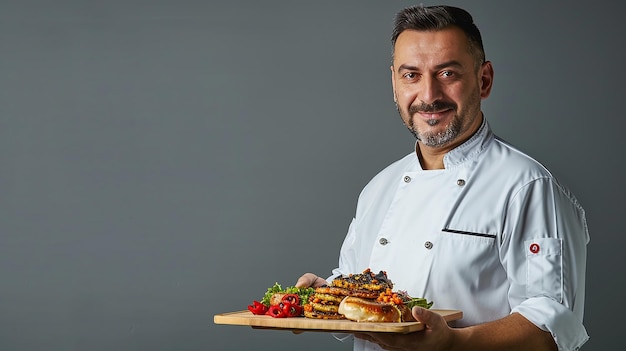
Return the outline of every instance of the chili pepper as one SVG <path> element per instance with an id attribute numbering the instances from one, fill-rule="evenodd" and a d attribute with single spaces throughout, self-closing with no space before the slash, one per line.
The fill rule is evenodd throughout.
<path id="1" fill-rule="evenodd" d="M 298 295 L 296 294 L 290 293 L 284 295 L 281 300 L 282 303 L 289 303 L 293 305 L 299 305 L 300 303 L 300 299 Z"/>
<path id="2" fill-rule="evenodd" d="M 303 307 L 297 304 L 292 304 L 285 302 L 283 305 L 282 309 L 284 313 L 287 317 L 296 317 L 301 315 L 303 311 Z"/>
<path id="3" fill-rule="evenodd" d="M 283 318 L 287 317 L 287 315 L 284 311 L 282 307 L 279 305 L 273 305 L 271 306 L 270 306 L 266 313 L 268 315 L 275 318 Z"/>
<path id="4" fill-rule="evenodd" d="M 261 315 L 265 314 L 268 310 L 268 307 L 263 304 L 260 302 L 255 300 L 252 305 L 248 305 L 248 309 L 251 310 L 249 311 L 256 315 Z"/>

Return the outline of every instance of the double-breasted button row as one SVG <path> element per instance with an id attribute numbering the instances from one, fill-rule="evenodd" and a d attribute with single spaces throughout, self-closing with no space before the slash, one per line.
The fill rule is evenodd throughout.
<path id="1" fill-rule="evenodd" d="M 410 183 L 412 180 L 412 178 L 410 176 L 406 175 L 403 177 L 403 181 L 406 183 Z M 458 179 L 456 183 L 457 183 L 458 186 L 464 186 L 466 183 L 467 182 L 463 179 Z"/>
<path id="2" fill-rule="evenodd" d="M 379 244 L 383 246 L 387 245 L 389 242 L 389 240 L 388 239 L 383 237 L 379 239 Z M 431 241 L 427 241 L 424 243 L 424 247 L 429 250 L 433 248 L 433 244 Z"/>

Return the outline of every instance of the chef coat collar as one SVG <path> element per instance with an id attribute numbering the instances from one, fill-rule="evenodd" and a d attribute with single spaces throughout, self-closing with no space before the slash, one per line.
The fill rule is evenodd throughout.
<path id="1" fill-rule="evenodd" d="M 477 131 L 467 140 L 463 143 L 450 151 L 444 156 L 444 169 L 452 168 L 461 164 L 466 161 L 474 158 L 482 152 L 493 139 L 494 135 L 484 115 L 483 120 L 481 125 Z M 417 151 L 419 148 L 418 142 L 416 140 L 415 149 L 415 155 L 418 160 L 418 164 L 421 168 L 421 165 L 417 156 Z"/>

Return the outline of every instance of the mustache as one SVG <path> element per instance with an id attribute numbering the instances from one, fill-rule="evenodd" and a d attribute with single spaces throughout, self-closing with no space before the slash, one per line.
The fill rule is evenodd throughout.
<path id="1" fill-rule="evenodd" d="M 419 104 L 411 105 L 409 108 L 409 112 L 411 115 L 417 113 L 431 113 L 448 109 L 456 110 L 456 104 L 450 102 L 436 101 L 430 104 L 422 102 Z"/>

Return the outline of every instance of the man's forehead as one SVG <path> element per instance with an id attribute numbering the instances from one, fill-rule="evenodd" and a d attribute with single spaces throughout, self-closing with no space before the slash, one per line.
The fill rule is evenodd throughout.
<path id="1" fill-rule="evenodd" d="M 413 61 L 418 62 L 426 60 L 438 63 L 449 61 L 464 61 L 463 58 L 471 59 L 468 40 L 464 32 L 455 27 L 450 27 L 440 30 L 431 30 L 427 31 L 407 30 L 403 31 L 398 37 L 394 47 L 394 64 L 409 64 Z"/>

